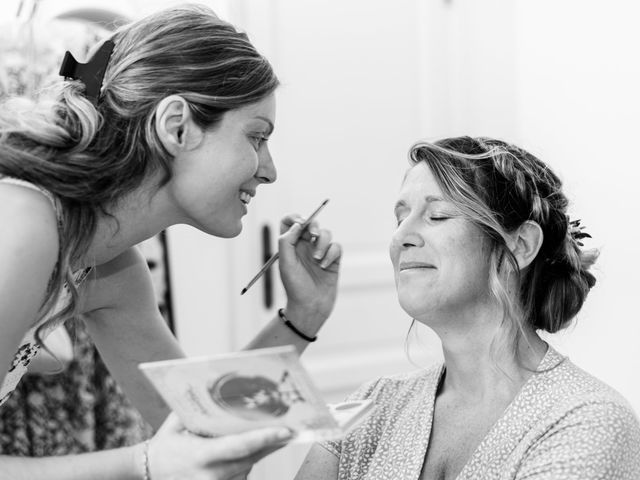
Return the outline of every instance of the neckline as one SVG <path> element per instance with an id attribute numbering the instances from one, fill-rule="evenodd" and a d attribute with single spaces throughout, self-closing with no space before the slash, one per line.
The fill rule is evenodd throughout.
<path id="1" fill-rule="evenodd" d="M 533 373 L 523 384 L 514 397 L 499 417 L 491 426 L 485 435 L 474 449 L 455 479 L 456 480 L 464 480 L 466 472 L 474 462 L 475 458 L 482 452 L 483 447 L 489 439 L 493 436 L 495 431 L 503 422 L 508 416 L 522 397 L 524 393 L 541 375 L 551 371 L 567 359 L 553 348 L 548 342 L 545 342 L 547 346 L 546 352 Z M 421 473 L 425 462 L 434 422 L 435 406 L 436 396 L 446 368 L 445 364 L 441 363 L 437 372 L 436 381 L 429 394 L 430 403 L 427 405 L 430 410 L 429 415 L 428 430 L 425 435 L 426 439 L 424 448 L 422 452 L 422 460 L 416 479 L 420 480 Z"/>

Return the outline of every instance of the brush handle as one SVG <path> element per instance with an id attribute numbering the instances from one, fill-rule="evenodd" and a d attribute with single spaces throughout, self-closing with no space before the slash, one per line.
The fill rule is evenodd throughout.
<path id="1" fill-rule="evenodd" d="M 251 280 L 247 285 L 241 292 L 242 296 L 275 262 L 279 257 L 279 252 L 276 252 L 270 257 L 264 265 Z"/>

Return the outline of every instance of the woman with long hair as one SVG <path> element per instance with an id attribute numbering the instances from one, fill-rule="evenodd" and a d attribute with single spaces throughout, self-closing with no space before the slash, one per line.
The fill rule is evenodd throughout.
<path id="1" fill-rule="evenodd" d="M 185 356 L 158 312 L 146 263 L 134 246 L 168 227 L 182 222 L 217 237 L 230 238 L 240 234 L 243 218 L 258 186 L 276 181 L 276 170 L 267 145 L 274 128 L 276 77 L 268 61 L 257 52 L 246 36 L 202 6 L 170 8 L 118 29 L 94 51 L 88 64 L 80 64 L 67 55 L 60 71 L 67 78 L 55 102 L 33 104 L 23 100 L 6 102 L 0 110 L 0 223 L 4 229 L 0 241 L 0 409 L 49 333 L 68 318 L 81 316 L 106 365 L 145 420 L 158 431 L 151 440 L 138 445 L 94 453 L 37 459 L 0 456 L 0 478 L 20 479 L 129 478 L 235 478 L 245 476 L 255 462 L 287 441 L 291 432 L 270 428 L 212 440 L 185 434 L 179 421 L 174 417 L 137 368 L 139 363 Z M 301 352 L 328 317 L 334 305 L 341 248 L 315 222 L 303 231 L 299 214 L 283 218 L 279 243 L 281 276 L 287 295 L 286 324 L 277 316 L 250 344 L 250 348 L 293 343 Z"/>

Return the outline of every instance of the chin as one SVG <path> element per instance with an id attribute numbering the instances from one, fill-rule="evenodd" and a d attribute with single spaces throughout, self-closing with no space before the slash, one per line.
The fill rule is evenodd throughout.
<path id="1" fill-rule="evenodd" d="M 415 318 L 420 310 L 420 305 L 414 300 L 416 299 L 406 298 L 399 296 L 399 303 L 401 307 L 410 317 Z"/>
<path id="2" fill-rule="evenodd" d="M 222 238 L 232 238 L 236 237 L 242 232 L 243 228 L 242 224 L 239 224 L 239 226 L 235 228 L 227 230 L 216 236 L 218 236 Z"/>
<path id="3" fill-rule="evenodd" d="M 241 222 L 236 223 L 238 224 L 232 225 L 215 225 L 211 226 L 203 225 L 195 226 L 199 230 L 207 234 L 220 238 L 233 238 L 238 236 L 242 232 L 243 226 Z"/>
<path id="4" fill-rule="evenodd" d="M 434 300 L 425 295 L 414 292 L 410 294 L 402 294 L 402 292 L 398 292 L 398 300 L 401 307 L 410 317 L 416 319 L 432 313 L 433 308 L 435 304 Z"/>

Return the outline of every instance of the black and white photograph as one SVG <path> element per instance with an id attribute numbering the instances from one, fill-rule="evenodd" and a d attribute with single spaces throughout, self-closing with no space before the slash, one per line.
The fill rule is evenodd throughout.
<path id="1" fill-rule="evenodd" d="M 640 163 L 634 140 L 640 135 L 640 3 L 620 0 L 2 0 L 0 14 L 0 373 L 0 480 L 162 479 L 275 480 L 640 480 L 640 347 L 638 223 Z M 217 420 L 201 411 L 203 425 L 187 422 L 163 394 L 184 382 L 182 374 L 156 388 L 143 366 L 168 364 L 283 347 L 298 358 L 325 412 L 342 405 L 366 405 L 366 414 L 335 436 L 300 442 L 295 428 L 275 423 L 211 435 Z M 238 370 L 201 390 L 240 419 L 268 407 L 270 416 L 284 417 L 290 406 L 269 400 L 277 382 Z M 262 403 L 251 405 L 235 394 L 240 386 Z"/>

